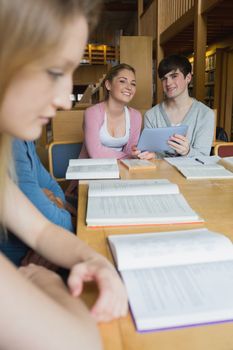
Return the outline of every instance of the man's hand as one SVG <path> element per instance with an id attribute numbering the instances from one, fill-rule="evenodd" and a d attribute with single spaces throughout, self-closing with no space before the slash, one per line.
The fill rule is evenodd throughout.
<path id="1" fill-rule="evenodd" d="M 131 149 L 132 153 L 131 153 L 133 158 L 143 159 L 147 160 L 156 159 L 156 153 L 154 152 L 150 152 L 146 151 L 142 152 L 139 150 L 137 148 L 134 144 Z"/>
<path id="2" fill-rule="evenodd" d="M 171 136 L 169 140 L 168 139 L 168 144 L 179 154 L 183 156 L 186 156 L 189 152 L 190 150 L 189 141 L 187 137 L 182 135 L 176 134 L 172 136 Z"/>
<path id="3" fill-rule="evenodd" d="M 97 283 L 99 290 L 99 296 L 91 311 L 94 318 L 99 322 L 106 322 L 116 318 L 126 316 L 128 309 L 127 297 L 125 288 L 113 266 L 108 261 L 108 260 L 98 254 L 94 256 L 81 263 L 75 265 L 71 270 L 68 280 L 68 285 L 73 296 L 79 296 L 82 291 L 84 282 L 90 281 L 94 281 Z"/>

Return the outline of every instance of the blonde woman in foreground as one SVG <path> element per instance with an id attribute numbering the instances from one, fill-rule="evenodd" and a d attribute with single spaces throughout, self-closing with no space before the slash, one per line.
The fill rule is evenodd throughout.
<path id="1" fill-rule="evenodd" d="M 72 86 L 72 75 L 81 59 L 86 42 L 90 25 L 96 21 L 99 5 L 99 0 L 0 0 L 0 149 L 0 239 L 7 239 L 5 227 L 12 231 L 23 241 L 42 256 L 56 265 L 69 269 L 68 286 L 65 286 L 58 275 L 44 268 L 31 265 L 18 271 L 0 252 L 0 327 L 1 331 L 0 342 L 0 350 L 39 350 L 102 349 L 95 322 L 104 322 L 125 315 L 127 311 L 127 300 L 125 290 L 112 265 L 103 257 L 95 252 L 76 237 L 48 221 L 29 201 L 9 178 L 10 170 L 12 173 L 10 145 L 12 136 L 26 140 L 33 140 L 39 137 L 43 126 L 55 115 L 57 108 L 67 109 L 71 107 L 69 97 Z M 100 294 L 90 313 L 79 298 L 85 281 L 96 281 Z"/>

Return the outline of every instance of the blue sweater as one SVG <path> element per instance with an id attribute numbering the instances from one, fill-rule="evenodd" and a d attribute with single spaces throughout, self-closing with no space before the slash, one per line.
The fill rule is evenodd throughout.
<path id="1" fill-rule="evenodd" d="M 13 143 L 13 153 L 15 161 L 16 171 L 18 178 L 18 184 L 20 188 L 24 193 L 38 209 L 41 213 L 54 223 L 63 227 L 73 232 L 73 227 L 70 213 L 64 209 L 60 209 L 52 202 L 48 198 L 43 192 L 43 188 L 46 188 L 53 192 L 56 197 L 60 197 L 64 203 L 65 197 L 62 190 L 55 180 L 54 180 L 43 166 L 39 158 L 36 153 L 35 147 L 33 142 L 27 142 L 15 139 Z M 7 240 L 0 241 L 0 249 L 16 266 L 20 265 L 21 261 L 27 253 L 29 247 L 14 235 L 9 232 Z"/>
<path id="2" fill-rule="evenodd" d="M 13 152 L 18 180 L 18 185 L 22 191 L 30 200 L 44 216 L 54 223 L 65 228 L 70 231 L 74 231 L 70 214 L 67 210 L 59 208 L 44 194 L 43 189 L 45 188 L 53 192 L 54 196 L 61 198 L 64 203 L 65 201 L 65 197 L 61 188 L 55 180 L 51 177 L 49 173 L 42 164 L 36 152 L 35 146 L 33 142 L 28 142 L 15 139 L 13 143 Z"/>

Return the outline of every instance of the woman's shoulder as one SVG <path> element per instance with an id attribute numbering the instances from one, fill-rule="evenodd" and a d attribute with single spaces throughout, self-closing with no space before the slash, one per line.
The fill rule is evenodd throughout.
<path id="1" fill-rule="evenodd" d="M 132 124 L 133 123 L 135 123 L 135 125 L 138 124 L 136 125 L 141 125 L 142 121 L 142 115 L 140 111 L 131 107 L 128 107 L 128 108 L 130 115 Z"/>
<path id="2" fill-rule="evenodd" d="M 103 111 L 104 109 L 104 102 L 100 102 L 91 106 L 86 109 L 86 112 L 90 112 Z"/>
<path id="3" fill-rule="evenodd" d="M 85 111 L 85 116 L 86 118 L 90 118 L 94 117 L 96 118 L 100 117 L 98 118 L 103 118 L 104 116 L 104 102 L 99 102 L 101 103 L 98 103 L 92 106 L 87 108 Z"/>
<path id="4" fill-rule="evenodd" d="M 141 117 L 141 115 L 142 115 L 140 111 L 131 107 L 127 106 L 129 107 L 127 107 L 129 111 L 132 116 Z"/>

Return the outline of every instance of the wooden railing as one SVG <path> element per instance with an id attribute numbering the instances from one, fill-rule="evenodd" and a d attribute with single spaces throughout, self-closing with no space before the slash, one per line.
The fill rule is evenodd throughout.
<path id="1" fill-rule="evenodd" d="M 161 32 L 163 32 L 164 31 L 180 18 L 192 8 L 194 7 L 194 0 L 159 0 L 159 12 L 163 19 L 161 22 Z"/>
<path id="2" fill-rule="evenodd" d="M 156 6 L 155 2 L 152 2 L 148 8 L 140 17 L 140 25 L 141 23 L 140 35 L 148 36 L 152 36 L 153 39 L 157 38 L 156 37 Z"/>

